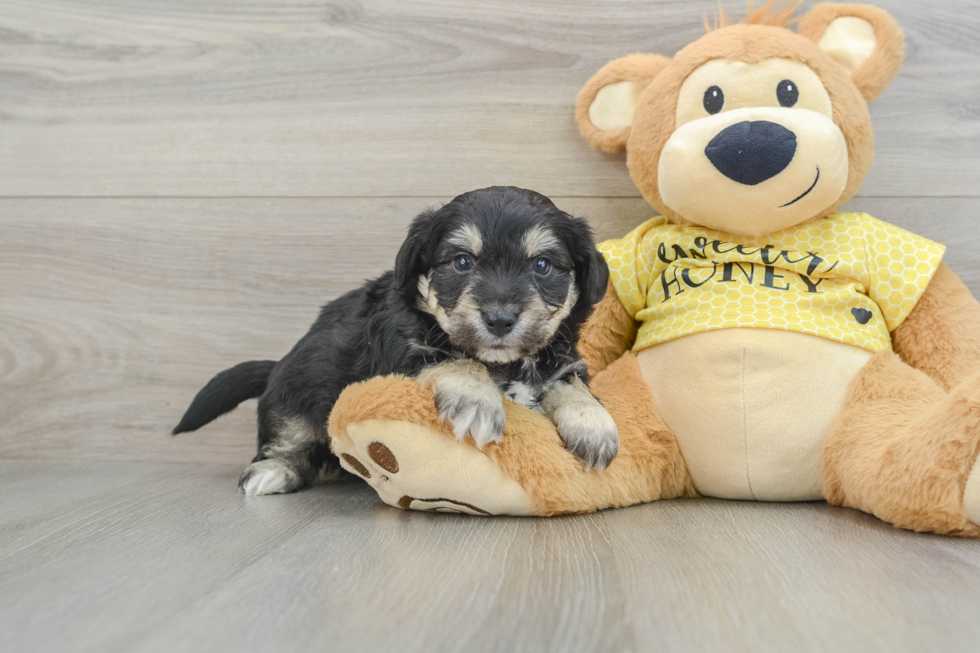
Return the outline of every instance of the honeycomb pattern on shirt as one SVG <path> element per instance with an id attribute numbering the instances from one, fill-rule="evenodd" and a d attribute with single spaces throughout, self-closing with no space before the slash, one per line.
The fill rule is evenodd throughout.
<path id="1" fill-rule="evenodd" d="M 633 351 L 691 334 L 725 328 L 772 328 L 811 334 L 874 351 L 891 348 L 891 333 L 908 316 L 941 263 L 945 247 L 862 213 L 837 213 L 824 219 L 757 238 L 742 237 L 708 229 L 670 224 L 662 215 L 647 221 L 625 237 L 598 244 L 610 267 L 610 276 L 625 307 L 634 318 L 642 322 Z"/>

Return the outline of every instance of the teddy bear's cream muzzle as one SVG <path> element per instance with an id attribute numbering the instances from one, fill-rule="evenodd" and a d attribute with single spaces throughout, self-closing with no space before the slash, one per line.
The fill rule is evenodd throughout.
<path id="1" fill-rule="evenodd" d="M 845 190 L 848 174 L 848 153 L 844 135 L 831 118 L 813 110 L 764 107 L 754 107 L 729 111 L 691 121 L 678 128 L 666 142 L 659 161 L 658 178 L 659 190 L 664 203 L 684 218 L 699 225 L 729 233 L 750 236 L 769 234 L 803 222 L 834 204 Z"/>

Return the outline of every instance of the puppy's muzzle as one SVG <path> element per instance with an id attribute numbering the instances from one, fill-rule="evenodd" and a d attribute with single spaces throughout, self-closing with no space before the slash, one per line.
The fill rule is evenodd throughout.
<path id="1" fill-rule="evenodd" d="M 504 337 L 512 331 L 518 320 L 518 315 L 515 311 L 505 310 L 499 311 L 486 311 L 482 313 L 482 317 L 487 330 L 494 335 L 498 337 Z"/>

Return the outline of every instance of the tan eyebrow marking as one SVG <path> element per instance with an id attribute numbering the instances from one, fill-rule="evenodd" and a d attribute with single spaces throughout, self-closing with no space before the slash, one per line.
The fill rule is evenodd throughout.
<path id="1" fill-rule="evenodd" d="M 479 256 L 482 249 L 482 238 L 478 230 L 474 225 L 467 223 L 462 226 L 454 232 L 447 238 L 447 242 L 464 249 L 474 256 Z"/>
<path id="2" fill-rule="evenodd" d="M 559 241 L 552 232 L 539 225 L 535 225 L 524 234 L 523 239 L 523 245 L 528 258 L 530 258 L 546 250 L 559 246 Z"/>

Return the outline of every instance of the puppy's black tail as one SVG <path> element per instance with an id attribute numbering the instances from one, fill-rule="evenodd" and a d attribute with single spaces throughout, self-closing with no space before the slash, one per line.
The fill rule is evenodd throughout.
<path id="1" fill-rule="evenodd" d="M 197 394 L 178 425 L 173 430 L 173 435 L 196 430 L 222 415 L 232 410 L 245 400 L 258 397 L 265 391 L 269 377 L 277 361 L 248 361 L 221 372 L 208 382 Z"/>

